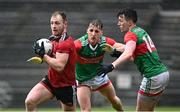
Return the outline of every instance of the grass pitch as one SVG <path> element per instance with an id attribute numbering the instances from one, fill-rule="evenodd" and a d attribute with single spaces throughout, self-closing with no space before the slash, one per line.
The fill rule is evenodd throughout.
<path id="1" fill-rule="evenodd" d="M 155 112 L 180 112 L 180 106 L 173 107 L 167 106 L 163 107 L 156 107 Z M 97 108 L 92 108 L 92 112 L 115 112 L 115 110 L 110 107 L 101 107 L 99 108 L 95 107 Z M 62 109 L 56 108 L 42 108 L 38 109 L 38 112 L 63 112 Z M 10 108 L 12 109 L 1 109 L 0 112 L 25 112 L 25 109 L 20 108 L 16 109 L 14 108 Z M 129 106 L 125 106 L 124 108 L 125 112 L 135 112 L 135 107 Z M 80 111 L 79 107 L 76 112 L 80 112 Z"/>

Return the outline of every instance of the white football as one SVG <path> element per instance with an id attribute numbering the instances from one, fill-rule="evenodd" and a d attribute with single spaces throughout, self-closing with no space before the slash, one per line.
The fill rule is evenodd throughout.
<path id="1" fill-rule="evenodd" d="M 44 47 L 46 55 L 47 54 L 51 54 L 52 50 L 52 44 L 50 40 L 45 38 L 42 38 L 37 41 L 37 42 L 40 47 L 42 44 L 43 41 L 44 43 Z"/>

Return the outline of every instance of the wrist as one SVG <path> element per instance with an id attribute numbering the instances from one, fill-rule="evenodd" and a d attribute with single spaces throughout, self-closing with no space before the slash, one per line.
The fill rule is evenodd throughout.
<path id="1" fill-rule="evenodd" d="M 112 63 L 112 66 L 115 68 L 116 67 L 114 63 Z"/>
<path id="2" fill-rule="evenodd" d="M 113 53 L 117 51 L 115 47 L 114 49 L 113 47 L 112 52 Z"/>

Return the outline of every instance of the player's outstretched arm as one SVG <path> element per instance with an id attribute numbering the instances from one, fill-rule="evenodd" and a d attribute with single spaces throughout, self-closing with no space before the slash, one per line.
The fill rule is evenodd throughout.
<path id="1" fill-rule="evenodd" d="M 116 57 L 117 58 L 121 55 L 124 50 L 124 44 L 119 43 L 115 43 L 114 46 L 109 45 L 109 44 L 106 43 L 101 45 L 103 51 L 108 52 L 109 52 L 111 57 Z"/>

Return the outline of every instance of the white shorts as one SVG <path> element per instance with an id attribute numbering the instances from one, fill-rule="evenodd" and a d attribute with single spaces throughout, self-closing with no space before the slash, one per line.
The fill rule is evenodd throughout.
<path id="1" fill-rule="evenodd" d="M 107 75 L 106 74 L 103 78 L 103 74 L 100 76 L 96 76 L 92 79 L 82 82 L 78 82 L 77 80 L 78 87 L 84 86 L 88 86 L 92 91 L 95 91 L 107 86 L 108 85 L 111 83 Z"/>
<path id="2" fill-rule="evenodd" d="M 140 94 L 148 96 L 157 96 L 162 93 L 165 88 L 167 85 L 169 81 L 169 72 L 164 72 L 160 74 L 153 77 L 147 78 L 144 77 L 142 80 L 139 91 L 137 92 Z"/>

